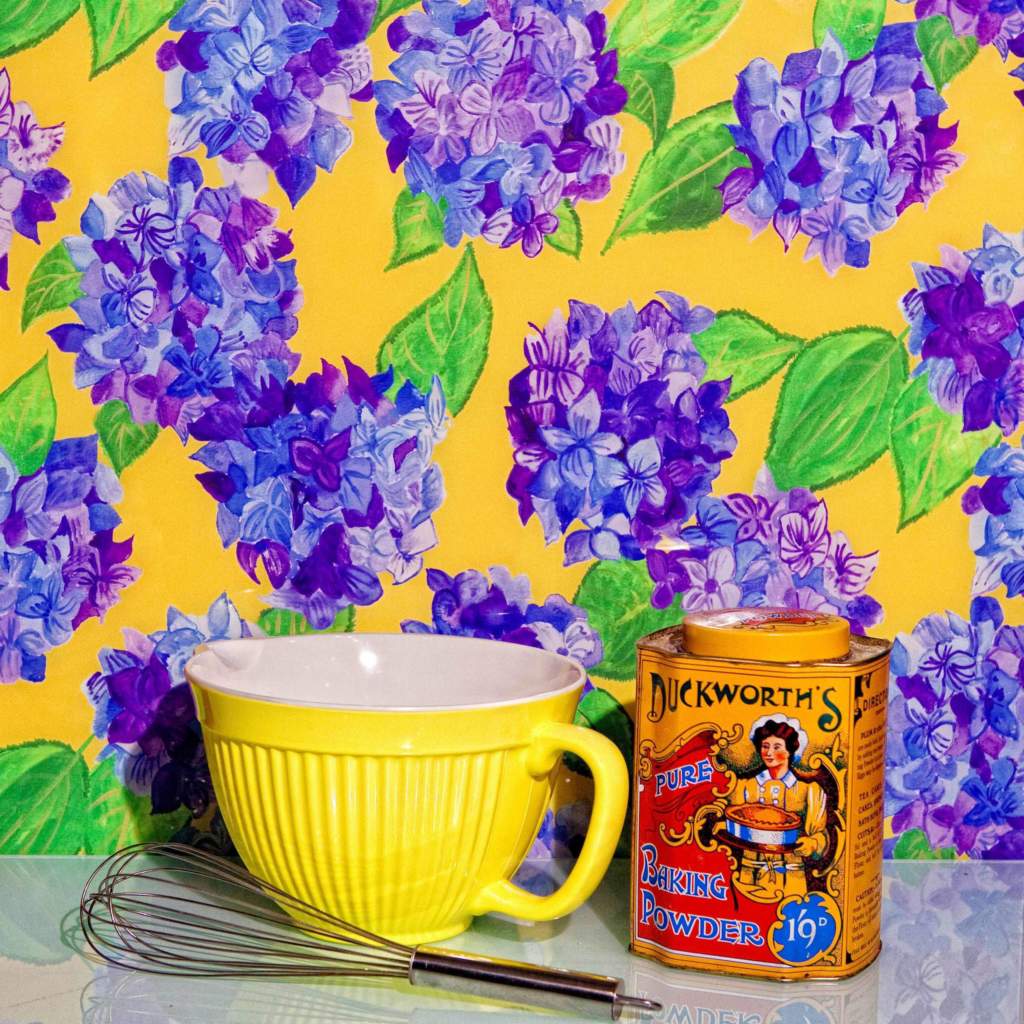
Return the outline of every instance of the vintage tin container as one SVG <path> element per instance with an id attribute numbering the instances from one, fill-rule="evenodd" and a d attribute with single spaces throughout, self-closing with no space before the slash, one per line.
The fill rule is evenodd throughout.
<path id="1" fill-rule="evenodd" d="M 689 614 L 681 625 L 656 632 L 638 641 L 631 935 L 631 950 L 670 965 L 784 980 L 846 977 L 867 966 L 879 953 L 885 745 L 889 642 L 850 634 L 846 620 L 809 611 L 758 607 Z"/>

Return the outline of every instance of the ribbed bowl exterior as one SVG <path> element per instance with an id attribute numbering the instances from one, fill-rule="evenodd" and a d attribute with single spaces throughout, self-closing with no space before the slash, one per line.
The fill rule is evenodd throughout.
<path id="1" fill-rule="evenodd" d="M 359 926 L 410 944 L 434 941 L 463 931 L 471 921 L 473 901 L 485 886 L 507 877 L 522 859 L 535 836 L 551 794 L 551 780 L 531 778 L 525 767 L 525 745 L 465 753 L 383 755 L 301 751 L 231 738 L 204 725 L 205 744 L 216 794 L 230 834 L 247 866 L 255 874 L 310 903 Z"/>

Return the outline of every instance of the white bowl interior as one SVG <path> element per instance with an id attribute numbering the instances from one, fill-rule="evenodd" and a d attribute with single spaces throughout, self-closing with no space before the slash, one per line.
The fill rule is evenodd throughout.
<path id="1" fill-rule="evenodd" d="M 255 699 L 281 703 L 353 709 L 393 710 L 469 708 L 517 703 L 582 687 L 586 675 L 582 667 L 570 658 L 543 650 L 492 640 L 424 634 L 366 634 L 354 633 L 215 641 L 202 647 L 185 668 L 190 680 L 200 686 Z"/>

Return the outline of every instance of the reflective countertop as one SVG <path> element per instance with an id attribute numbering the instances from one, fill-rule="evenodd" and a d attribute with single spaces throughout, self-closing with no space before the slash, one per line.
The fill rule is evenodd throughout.
<path id="1" fill-rule="evenodd" d="M 617 862 L 589 904 L 561 922 L 527 925 L 493 917 L 479 918 L 472 930 L 445 944 L 450 948 L 625 977 L 628 990 L 664 1003 L 658 1024 L 978 1024 L 1024 1022 L 1024 862 L 895 862 L 885 865 L 883 954 L 872 966 L 850 980 L 797 983 L 759 982 L 667 968 L 627 953 L 628 863 Z M 393 983 L 291 982 L 196 980 L 154 977 L 93 965 L 63 944 L 61 926 L 75 919 L 80 891 L 97 858 L 0 858 L 0 1024 L 279 1024 L 353 1021 L 428 1024 L 500 1024 L 538 1020 L 537 1015 L 495 1004 L 487 1006 Z"/>

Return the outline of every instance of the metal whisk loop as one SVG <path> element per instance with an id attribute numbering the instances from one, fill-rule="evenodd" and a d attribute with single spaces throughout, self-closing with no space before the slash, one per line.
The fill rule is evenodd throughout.
<path id="1" fill-rule="evenodd" d="M 403 979 L 415 984 L 576 1012 L 591 1013 L 599 1006 L 614 1020 L 625 1010 L 650 1012 L 661 1008 L 653 1002 L 624 995 L 620 979 L 497 960 L 395 942 L 333 916 L 252 875 L 224 858 L 179 844 L 137 844 L 106 858 L 88 878 L 80 904 L 80 923 L 85 940 L 96 957 L 115 966 L 160 975 L 215 978 L 338 977 Z"/>

